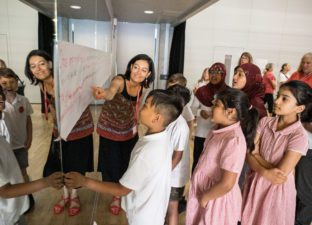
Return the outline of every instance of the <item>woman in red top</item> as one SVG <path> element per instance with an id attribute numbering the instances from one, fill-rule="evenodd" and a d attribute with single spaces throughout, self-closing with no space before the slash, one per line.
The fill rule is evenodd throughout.
<path id="1" fill-rule="evenodd" d="M 273 94 L 276 87 L 276 81 L 275 77 L 273 73 L 273 65 L 272 63 L 268 63 L 265 68 L 263 79 L 263 83 L 265 88 L 265 103 L 269 104 L 268 105 L 268 110 L 270 117 L 273 113 L 273 109 L 274 99 Z"/>
<path id="2" fill-rule="evenodd" d="M 296 167 L 296 180 L 297 196 L 296 219 L 296 224 L 309 224 L 312 219 L 312 149 L 310 143 L 309 148 L 306 156 L 302 157 Z M 289 80 L 299 80 L 304 82 L 308 84 L 312 89 L 312 52 L 307 52 L 302 58 L 298 70 L 292 74 Z M 312 122 L 306 121 L 303 125 L 308 134 L 309 140 L 310 142 L 312 138 Z"/>
<path id="3" fill-rule="evenodd" d="M 292 74 L 289 80 L 300 80 L 306 83 L 312 88 L 312 52 L 308 52 L 310 53 L 307 53 L 302 57 L 298 70 Z"/>

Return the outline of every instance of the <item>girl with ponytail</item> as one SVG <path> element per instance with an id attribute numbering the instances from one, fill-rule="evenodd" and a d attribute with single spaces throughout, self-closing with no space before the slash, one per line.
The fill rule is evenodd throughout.
<path id="1" fill-rule="evenodd" d="M 213 102 L 211 120 L 216 126 L 209 132 L 204 145 L 204 149 L 192 176 L 186 215 L 186 225 L 208 224 L 212 225 L 227 224 L 236 224 L 240 220 L 242 200 L 241 193 L 238 183 L 238 179 L 242 169 L 247 151 L 247 149 L 253 149 L 254 145 L 255 128 L 259 117 L 259 113 L 254 107 L 250 107 L 247 95 L 238 89 L 228 88 L 223 91 L 219 92 Z"/>
<path id="2" fill-rule="evenodd" d="M 307 153 L 308 147 L 308 139 L 306 131 L 301 122 L 311 123 L 312 119 L 311 115 L 312 99 L 311 88 L 305 83 L 301 81 L 289 81 L 281 85 L 278 95 L 274 103 L 274 111 L 277 117 L 265 117 L 260 120 L 257 129 L 255 140 L 255 148 L 251 152 L 247 153 L 247 161 L 251 170 L 246 178 L 243 192 L 244 200 L 242 215 L 242 225 L 257 225 L 276 224 L 291 225 L 295 224 L 296 193 L 294 169 L 301 157 Z"/>

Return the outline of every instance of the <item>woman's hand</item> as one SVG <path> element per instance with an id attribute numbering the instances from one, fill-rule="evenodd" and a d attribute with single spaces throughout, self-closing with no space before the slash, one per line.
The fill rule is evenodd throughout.
<path id="1" fill-rule="evenodd" d="M 210 112 L 206 110 L 201 110 L 200 112 L 200 116 L 205 119 L 208 119 L 210 116 Z"/>
<path id="2" fill-rule="evenodd" d="M 105 99 L 106 95 L 106 94 L 105 90 L 99 87 L 93 86 L 92 85 L 93 94 L 94 98 L 98 100 L 101 99 Z"/>

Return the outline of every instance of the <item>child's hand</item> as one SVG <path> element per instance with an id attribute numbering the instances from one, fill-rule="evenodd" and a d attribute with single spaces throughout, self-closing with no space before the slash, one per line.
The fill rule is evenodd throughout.
<path id="1" fill-rule="evenodd" d="M 63 179 L 63 173 L 61 172 L 56 172 L 54 173 L 49 176 L 45 178 L 48 185 L 49 186 L 53 187 L 57 189 L 59 189 L 63 187 L 64 186 Z"/>
<path id="2" fill-rule="evenodd" d="M 205 208 L 208 203 L 208 201 L 205 196 L 205 194 L 199 194 L 198 196 L 198 200 L 200 204 L 201 207 Z"/>
<path id="3" fill-rule="evenodd" d="M 273 184 L 278 185 L 276 184 L 281 184 L 287 181 L 287 177 L 285 173 L 281 170 L 277 168 L 274 168 L 272 169 L 265 170 L 267 171 L 262 175 Z"/>
<path id="4" fill-rule="evenodd" d="M 105 92 L 102 88 L 94 86 L 92 86 L 93 94 L 94 98 L 98 100 L 100 99 L 104 99 L 105 97 Z"/>
<path id="5" fill-rule="evenodd" d="M 200 112 L 200 116 L 205 119 L 207 119 L 211 116 L 210 115 L 209 111 L 205 110 L 201 110 Z"/>
<path id="6" fill-rule="evenodd" d="M 77 172 L 70 172 L 65 174 L 65 183 L 66 187 L 70 188 L 74 188 L 75 189 L 80 187 L 83 186 L 86 180 L 86 177 Z"/>

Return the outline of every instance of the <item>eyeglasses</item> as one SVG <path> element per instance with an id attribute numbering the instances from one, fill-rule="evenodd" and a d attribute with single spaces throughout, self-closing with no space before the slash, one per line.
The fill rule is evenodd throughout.
<path id="1" fill-rule="evenodd" d="M 225 72 L 219 70 L 217 71 L 209 71 L 209 75 L 221 75 Z"/>

